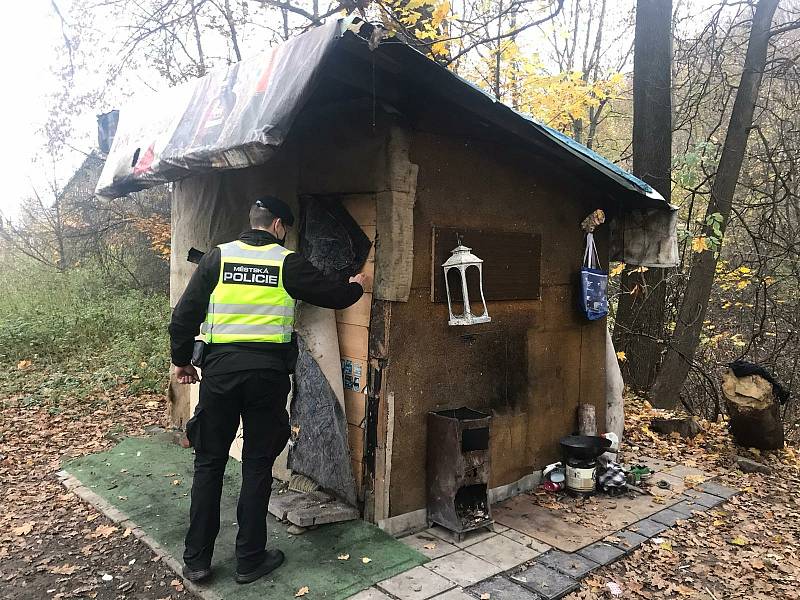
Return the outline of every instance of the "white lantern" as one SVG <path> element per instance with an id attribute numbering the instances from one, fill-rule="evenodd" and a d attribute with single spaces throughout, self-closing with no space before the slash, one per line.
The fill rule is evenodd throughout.
<path id="1" fill-rule="evenodd" d="M 443 265 L 449 313 L 449 325 L 470 325 L 484 323 L 491 321 L 484 296 L 482 278 L 482 268 L 483 260 L 472 254 L 471 248 L 464 246 L 459 238 L 457 247 L 452 250 L 452 255 Z M 483 314 L 479 316 L 472 313 L 467 284 L 467 270 L 473 267 L 478 270 L 480 295 L 483 306 Z M 459 270 L 463 301 L 463 314 L 455 315 L 453 313 L 448 274 L 453 268 Z"/>

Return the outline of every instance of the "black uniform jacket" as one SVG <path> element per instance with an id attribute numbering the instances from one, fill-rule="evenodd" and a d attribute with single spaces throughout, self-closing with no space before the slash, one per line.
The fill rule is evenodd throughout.
<path id="1" fill-rule="evenodd" d="M 169 327 L 172 361 L 177 366 L 189 365 L 194 341 L 206 316 L 210 296 L 217 284 L 219 277 L 221 252 L 216 246 L 204 255 L 173 312 Z M 364 294 L 360 284 L 337 281 L 327 277 L 298 253 L 293 253 L 284 258 L 283 284 L 287 292 L 295 299 L 325 308 L 343 309 L 355 303 Z M 296 346 L 294 342 L 287 344 L 263 343 L 209 344 L 203 368 L 204 376 L 253 369 L 267 369 L 286 370 L 296 352 Z M 274 236 L 262 230 L 247 230 L 238 238 L 246 244 L 257 246 L 280 243 Z"/>

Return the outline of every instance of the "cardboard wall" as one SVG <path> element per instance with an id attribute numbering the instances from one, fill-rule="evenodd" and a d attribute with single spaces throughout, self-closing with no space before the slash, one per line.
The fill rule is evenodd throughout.
<path id="1" fill-rule="evenodd" d="M 347 309 L 336 311 L 336 317 L 341 361 L 354 371 L 345 380 L 344 396 L 353 471 L 358 489 L 362 489 L 364 468 L 363 464 L 366 409 L 366 397 L 364 393 L 367 377 L 368 344 L 370 316 L 373 296 L 371 282 L 358 302 Z M 376 224 L 376 202 L 374 194 L 346 195 L 343 200 L 344 206 L 374 244 Z M 374 245 L 363 270 L 370 278 L 374 278 Z"/>
<path id="2" fill-rule="evenodd" d="M 605 382 L 605 321 L 590 323 L 577 312 L 576 275 L 582 259 L 584 241 L 579 222 L 599 205 L 599 199 L 556 166 L 507 146 L 463 138 L 419 132 L 412 137 L 410 160 L 419 166 L 414 217 L 414 250 L 412 288 L 408 303 L 392 303 L 389 363 L 384 393 L 394 395 L 394 427 L 389 515 L 394 516 L 425 507 L 426 416 L 429 411 L 463 405 L 492 412 L 492 487 L 513 482 L 558 458 L 558 438 L 575 430 L 578 402 L 590 402 L 597 407 L 599 424 L 604 422 Z M 541 299 L 489 302 L 491 323 L 466 327 L 448 327 L 447 305 L 431 302 L 431 272 L 440 266 L 431 264 L 431 236 L 433 226 L 541 233 Z M 601 256 L 607 256 L 607 230 L 601 228 L 596 235 Z M 472 250 L 480 258 L 481 247 Z"/>

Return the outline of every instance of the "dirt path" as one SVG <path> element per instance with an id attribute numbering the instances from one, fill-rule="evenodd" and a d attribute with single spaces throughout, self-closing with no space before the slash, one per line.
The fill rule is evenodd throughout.
<path id="1" fill-rule="evenodd" d="M 48 406 L 23 406 L 20 399 L 5 399 L 0 406 L 0 583 L 0 599 L 39 600 L 48 598 L 147 599 L 194 599 L 167 565 L 160 562 L 150 549 L 127 531 L 120 529 L 94 509 L 63 488 L 55 477 L 62 457 L 81 455 L 110 447 L 120 435 L 142 435 L 147 426 L 160 425 L 166 409 L 161 397 L 127 397 L 121 393 L 89 405 L 63 406 L 56 410 Z"/>

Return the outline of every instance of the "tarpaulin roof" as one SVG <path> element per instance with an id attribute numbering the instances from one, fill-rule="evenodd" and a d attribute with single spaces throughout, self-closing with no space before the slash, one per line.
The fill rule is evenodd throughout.
<path id="1" fill-rule="evenodd" d="M 457 104 L 473 115 L 551 154 L 595 180 L 630 207 L 670 208 L 661 195 L 646 183 L 566 135 L 508 107 L 490 95 L 430 59 L 406 43 L 387 39 L 373 49 L 368 42 L 372 27 L 358 19 L 350 18 L 328 23 L 277 46 L 266 53 L 229 66 L 147 98 L 138 99 L 120 112 L 119 124 L 96 191 L 99 195 L 114 197 L 199 173 L 246 167 L 264 163 L 284 141 L 294 121 L 311 96 L 326 68 L 355 55 L 369 60 L 384 59 L 393 65 L 387 74 L 402 83 Z"/>

